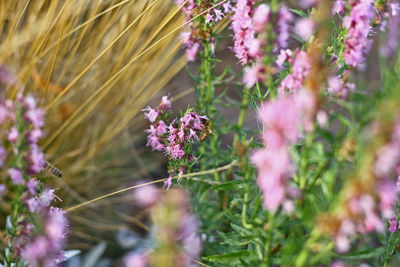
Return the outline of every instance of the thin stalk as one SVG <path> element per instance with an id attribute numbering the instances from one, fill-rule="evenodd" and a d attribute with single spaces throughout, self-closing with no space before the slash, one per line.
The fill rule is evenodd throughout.
<path id="1" fill-rule="evenodd" d="M 70 212 L 74 211 L 78 209 L 93 203 L 108 197 L 112 196 L 131 190 L 142 187 L 148 185 L 165 182 L 167 180 L 171 178 L 162 178 L 164 179 L 160 179 L 146 183 L 145 183 L 138 185 L 133 186 L 112 192 L 108 194 L 101 196 L 85 202 L 69 208 L 65 209 L 65 211 Z M 188 178 L 198 176 L 211 174 L 215 172 L 220 172 L 228 169 L 232 167 L 233 166 L 235 166 L 239 163 L 236 161 L 232 161 L 231 163 L 214 169 L 203 171 L 185 174 L 180 177 L 183 178 Z M 172 179 L 177 179 L 179 178 L 178 174 L 177 176 L 172 177 Z"/>

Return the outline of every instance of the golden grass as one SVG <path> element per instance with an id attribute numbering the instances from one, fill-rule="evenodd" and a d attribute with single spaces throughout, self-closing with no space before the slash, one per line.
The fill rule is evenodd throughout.
<path id="1" fill-rule="evenodd" d="M 82 179 L 75 179 L 98 153 L 103 153 L 110 141 L 124 129 L 153 95 L 159 91 L 185 64 L 185 58 L 176 56 L 180 46 L 178 30 L 161 41 L 153 49 L 142 52 L 158 39 L 182 25 L 183 21 L 178 8 L 169 1 L 157 0 L 90 1 L 86 0 L 40 1 L 12 1 L 2 0 L 0 4 L 0 20 L 3 27 L 2 40 L 0 46 L 0 62 L 13 70 L 26 86 L 26 90 L 40 97 L 47 112 L 47 138 L 42 145 L 50 161 L 62 169 L 70 185 L 74 185 L 74 179 L 81 184 Z"/>

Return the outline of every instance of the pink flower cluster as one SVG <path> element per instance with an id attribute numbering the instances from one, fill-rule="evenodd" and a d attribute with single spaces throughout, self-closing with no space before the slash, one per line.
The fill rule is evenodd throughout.
<path id="1" fill-rule="evenodd" d="M 345 82 L 339 77 L 341 76 L 333 76 L 328 79 L 328 90 L 327 90 L 330 96 L 336 96 L 345 99 L 347 98 L 349 93 L 355 91 L 356 89 L 355 84 L 347 82 Z"/>
<path id="2" fill-rule="evenodd" d="M 256 1 L 254 0 L 238 0 L 234 10 L 234 14 L 232 17 L 232 28 L 234 33 L 233 42 L 234 40 L 234 45 L 233 49 L 237 58 L 238 58 L 240 64 L 244 65 L 252 61 L 252 57 L 249 52 L 251 46 L 256 34 L 253 23 L 252 18 L 253 12 L 253 7 Z"/>
<path id="3" fill-rule="evenodd" d="M 288 75 L 282 80 L 280 85 L 278 89 L 278 93 L 281 97 L 287 93 L 293 93 L 297 91 L 302 88 L 305 77 L 307 77 L 310 71 L 311 65 L 310 61 L 307 54 L 303 51 L 297 50 L 294 54 L 294 59 L 288 58 L 289 63 L 292 63 L 292 73 Z"/>
<path id="4" fill-rule="evenodd" d="M 65 216 L 66 212 L 61 209 L 53 207 L 47 207 L 40 213 L 43 223 L 43 232 L 37 235 L 26 244 L 24 246 L 21 252 L 21 256 L 30 266 L 35 267 L 43 266 L 46 267 L 53 267 L 58 266 L 59 263 L 65 260 L 64 252 L 62 251 L 66 238 L 68 226 L 68 222 Z"/>
<path id="5" fill-rule="evenodd" d="M 203 23 L 203 15 L 193 21 L 189 23 L 190 28 L 190 32 L 183 32 L 181 35 L 183 41 L 183 45 L 186 49 L 186 55 L 188 61 L 194 61 L 204 39 L 205 38 L 210 38 L 209 34 L 203 29 L 204 23 L 211 26 L 211 24 L 216 23 L 221 20 L 228 13 L 232 11 L 232 7 L 229 0 L 226 2 L 213 8 L 206 6 L 196 4 L 194 0 L 189 0 L 186 6 L 185 5 L 182 9 L 186 16 L 186 21 L 191 20 L 197 16 L 196 12 L 201 12 L 206 11 L 201 9 L 207 9 L 211 8 L 205 15 L 205 19 Z M 181 6 L 186 1 L 179 0 L 175 1 L 178 6 Z M 204 34 L 200 34 L 201 31 Z"/>
<path id="6" fill-rule="evenodd" d="M 265 103 L 260 112 L 259 117 L 265 129 L 263 136 L 263 140 L 266 145 L 265 148 L 255 152 L 252 156 L 251 160 L 258 169 L 258 183 L 264 197 L 264 204 L 269 211 L 274 212 L 282 205 L 288 213 L 293 209 L 293 202 L 289 199 L 298 197 L 298 192 L 296 188 L 290 185 L 290 181 L 291 175 L 295 169 L 291 159 L 289 147 L 295 143 L 300 135 L 302 128 L 306 125 L 309 129 L 312 124 L 311 116 L 315 106 L 314 99 L 310 93 L 302 89 L 299 93 L 293 94 Z"/>
<path id="7" fill-rule="evenodd" d="M 391 141 L 382 147 L 377 152 L 377 157 L 374 166 L 374 172 L 376 179 L 374 182 L 374 191 L 370 193 L 365 193 L 359 194 L 355 193 L 347 200 L 346 204 L 349 209 L 346 215 L 340 218 L 341 222 L 340 227 L 335 236 L 336 249 L 340 252 L 347 252 L 350 248 L 350 238 L 357 232 L 362 233 L 366 233 L 374 231 L 383 232 L 385 228 L 381 218 L 383 217 L 389 220 L 390 225 L 388 230 L 394 232 L 398 229 L 396 215 L 394 210 L 399 191 L 398 185 L 393 181 L 393 177 L 396 172 L 399 173 L 400 157 L 400 120 L 395 127 L 392 136 Z"/>
<path id="8" fill-rule="evenodd" d="M 166 259 L 171 263 L 174 263 L 174 266 L 182 267 L 191 266 L 192 260 L 198 259 L 202 249 L 202 245 L 200 237 L 198 233 L 199 223 L 196 217 L 189 211 L 188 202 L 188 196 L 183 190 L 173 189 L 160 196 L 160 192 L 157 193 L 158 199 L 156 203 L 153 203 L 150 210 L 156 230 L 153 234 L 157 238 L 159 249 L 154 251 L 146 251 L 141 253 L 137 252 L 131 252 L 124 257 L 124 267 L 142 267 L 151 266 L 152 259 L 157 258 L 159 254 L 166 253 L 170 258 Z M 151 190 L 157 190 L 155 187 Z"/>
<path id="9" fill-rule="evenodd" d="M 263 64 L 262 59 L 265 55 L 264 49 L 266 36 L 265 35 L 265 25 L 269 22 L 270 16 L 270 7 L 265 4 L 260 4 L 255 10 L 251 21 L 254 32 L 254 37 L 249 41 L 248 54 L 255 63 L 254 66 L 245 68 L 244 71 L 245 72 L 243 81 L 249 89 L 251 87 L 258 81 L 262 81 L 264 77 L 265 67 Z"/>
<path id="10" fill-rule="evenodd" d="M 368 38 L 371 33 L 371 19 L 375 16 L 374 0 L 360 0 L 351 2 L 352 7 L 349 15 L 346 16 L 343 20 L 344 27 L 347 29 L 347 38 L 344 43 L 345 47 L 343 54 L 345 61 L 346 65 L 352 66 L 356 68 L 363 68 L 365 65 L 365 60 L 366 55 L 370 49 L 371 43 L 371 39 Z"/>
<path id="11" fill-rule="evenodd" d="M 171 122 L 166 120 L 169 116 L 168 112 L 171 108 L 171 104 L 167 97 L 164 96 L 160 105 L 156 110 L 149 107 L 144 109 L 146 118 L 151 122 L 150 129 L 144 131 L 149 134 L 147 138 L 147 146 L 152 147 L 152 150 L 164 151 L 170 160 L 171 161 L 179 164 L 170 170 L 170 179 L 166 182 L 166 186 L 169 188 L 172 183 L 172 175 L 177 173 L 180 177 L 185 173 L 187 164 L 197 161 L 196 157 L 190 152 L 190 145 L 192 141 L 199 140 L 198 134 L 202 132 L 206 127 L 205 123 L 209 121 L 206 116 L 201 116 L 189 109 L 184 116 L 178 120 L 175 119 Z"/>

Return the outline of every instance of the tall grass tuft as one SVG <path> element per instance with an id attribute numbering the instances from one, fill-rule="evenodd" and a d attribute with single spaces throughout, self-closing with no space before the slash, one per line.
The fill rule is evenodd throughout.
<path id="1" fill-rule="evenodd" d="M 46 137 L 41 144 L 50 162 L 63 171 L 63 180 L 57 180 L 56 184 L 61 190 L 57 193 L 61 195 L 64 190 L 70 197 L 62 205 L 67 206 L 97 195 L 103 189 L 110 186 L 114 188 L 118 186 L 118 174 L 108 172 L 114 179 L 106 181 L 100 179 L 101 168 L 96 160 L 104 155 L 113 155 L 128 152 L 119 148 L 124 144 L 131 143 L 134 136 L 122 133 L 132 122 L 132 120 L 145 105 L 186 63 L 185 57 L 177 54 L 180 47 L 179 29 L 182 25 L 184 20 L 178 7 L 170 1 L 160 0 L 118 0 L 110 1 L 84 0 L 16 1 L 0 0 L 0 63 L 11 69 L 25 86 L 24 90 L 33 94 L 40 100 L 40 104 L 47 112 Z M 98 217 L 98 211 L 82 216 L 71 216 L 72 225 L 106 229 L 102 223 L 93 223 Z M 91 234 L 80 234 L 79 228 L 75 227 L 71 236 L 78 236 L 86 240 L 97 241 Z M 15 96 L 16 91 L 14 87 L 5 88 L 4 93 L 11 97 Z M 112 146 L 110 144 L 118 136 L 118 142 L 114 142 L 114 151 L 107 154 Z M 140 151 L 133 150 L 137 159 L 140 165 Z M 118 227 L 111 227 L 114 231 Z"/>

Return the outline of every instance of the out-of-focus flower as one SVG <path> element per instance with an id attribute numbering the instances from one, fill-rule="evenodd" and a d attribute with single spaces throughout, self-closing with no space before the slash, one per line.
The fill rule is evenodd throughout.
<path id="1" fill-rule="evenodd" d="M 254 12 L 253 19 L 254 30 L 257 32 L 262 32 L 265 28 L 266 23 L 269 21 L 270 15 L 270 8 L 268 5 L 264 4 L 260 4 L 255 10 Z"/>
<path id="2" fill-rule="evenodd" d="M 148 260 L 146 256 L 145 255 L 133 252 L 131 252 L 125 256 L 123 260 L 124 262 L 124 266 L 127 267 L 147 267 L 148 265 Z"/>
<path id="3" fill-rule="evenodd" d="M 298 20 L 297 21 L 295 25 L 294 32 L 298 35 L 305 41 L 307 41 L 312 35 L 314 31 L 314 23 L 311 19 L 307 18 L 302 18 Z"/>
<path id="4" fill-rule="evenodd" d="M 9 176 L 15 185 L 16 184 L 21 184 L 25 183 L 25 181 L 23 177 L 22 171 L 19 169 L 15 168 L 11 168 L 7 170 L 7 172 Z"/>
<path id="5" fill-rule="evenodd" d="M 291 25 L 294 19 L 293 14 L 290 12 L 288 7 L 284 5 L 282 5 L 279 11 L 279 20 L 278 20 L 276 29 L 277 31 L 277 36 L 275 44 L 275 51 L 278 51 L 283 48 L 287 48 L 288 46 L 288 42 L 290 35 L 290 31 Z"/>
<path id="6" fill-rule="evenodd" d="M 153 185 L 145 185 L 147 186 L 142 186 L 138 188 L 134 191 L 134 199 L 137 204 L 143 207 L 149 207 L 157 203 L 161 197 L 159 189 L 157 188 Z M 144 181 L 143 181 L 137 184 L 142 184 L 146 182 Z"/>
<path id="7" fill-rule="evenodd" d="M 360 1 L 357 1 L 355 5 L 354 4 L 349 14 L 343 19 L 343 23 L 347 31 L 347 38 L 345 42 L 344 56 L 346 64 L 358 68 L 363 68 L 365 64 L 365 57 L 371 46 L 371 41 L 368 37 L 371 32 L 371 27 L 370 22 L 373 17 L 375 13 L 374 6 L 373 7 L 374 1 L 372 0 L 364 0 Z"/>
<path id="8" fill-rule="evenodd" d="M 255 38 L 255 31 L 251 16 L 253 12 L 254 0 L 238 0 L 235 8 L 235 12 L 232 18 L 232 27 L 234 34 L 233 41 L 234 39 L 234 45 L 233 49 L 237 58 L 238 58 L 240 64 L 245 65 L 251 60 L 251 56 L 249 54 L 249 49 L 251 41 Z"/>
<path id="9" fill-rule="evenodd" d="M 336 0 L 333 5 L 332 10 L 332 14 L 337 14 L 341 15 L 345 13 L 346 9 L 345 8 L 345 4 L 343 0 Z"/>

